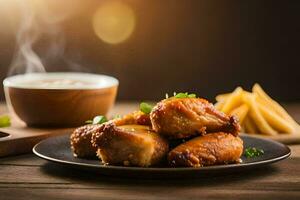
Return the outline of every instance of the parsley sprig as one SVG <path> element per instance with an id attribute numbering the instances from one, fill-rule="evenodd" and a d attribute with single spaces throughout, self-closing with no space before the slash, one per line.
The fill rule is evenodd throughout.
<path id="1" fill-rule="evenodd" d="M 190 94 L 187 92 L 183 93 L 183 92 L 178 93 L 174 92 L 173 95 L 173 97 L 178 98 L 196 98 L 197 97 L 196 94 L 192 93 Z M 168 97 L 169 99 L 169 95 L 167 92 L 165 96 L 167 100 Z"/>
<path id="2" fill-rule="evenodd" d="M 151 110 L 152 112 L 153 106 L 145 102 L 141 102 L 140 105 L 140 111 L 141 111 L 146 114 L 150 114 Z"/>
<path id="3" fill-rule="evenodd" d="M 264 154 L 264 151 L 261 149 L 253 147 L 249 147 L 245 149 L 245 153 L 244 154 L 247 158 L 251 158 L 260 156 Z"/>
<path id="4" fill-rule="evenodd" d="M 117 115 L 114 115 L 113 119 L 118 119 L 123 117 L 119 114 L 115 114 Z"/>
<path id="5" fill-rule="evenodd" d="M 86 122 L 87 124 L 91 124 L 95 125 L 96 124 L 100 124 L 104 123 L 108 121 L 106 117 L 101 115 L 97 116 L 96 116 L 92 119 L 94 120 L 87 120 Z"/>

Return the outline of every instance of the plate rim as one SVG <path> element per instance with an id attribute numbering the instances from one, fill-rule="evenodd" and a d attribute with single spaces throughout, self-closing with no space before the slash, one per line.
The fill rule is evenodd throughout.
<path id="1" fill-rule="evenodd" d="M 47 156 L 42 154 L 37 151 L 37 147 L 48 140 L 62 137 L 66 137 L 68 134 L 64 135 L 56 136 L 47 138 L 39 142 L 32 148 L 32 152 L 37 156 L 45 160 L 56 163 L 76 167 L 74 166 L 82 167 L 86 167 L 92 169 L 98 169 L 121 170 L 144 171 L 170 172 L 173 171 L 179 172 L 177 171 L 209 171 L 227 169 L 242 168 L 256 166 L 260 166 L 274 163 L 287 158 L 291 155 L 291 150 L 288 146 L 284 144 L 270 139 L 264 138 L 260 138 L 252 136 L 246 135 L 241 135 L 242 137 L 246 137 L 253 138 L 258 140 L 262 140 L 273 143 L 280 146 L 284 147 L 287 153 L 281 156 L 269 159 L 248 163 L 239 163 L 222 165 L 218 165 L 199 167 L 144 167 L 126 166 L 104 165 L 98 165 L 85 163 L 81 163 L 70 161 L 63 160 Z"/>

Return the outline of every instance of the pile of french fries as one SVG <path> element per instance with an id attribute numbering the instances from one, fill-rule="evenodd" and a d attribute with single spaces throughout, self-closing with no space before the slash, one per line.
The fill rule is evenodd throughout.
<path id="1" fill-rule="evenodd" d="M 252 92 L 245 91 L 241 87 L 237 87 L 232 93 L 218 95 L 216 98 L 217 103 L 214 105 L 217 109 L 227 114 L 237 116 L 242 127 L 242 131 L 249 134 L 259 134 L 270 135 L 287 134 L 291 134 L 296 133 L 296 130 L 299 130 L 299 125 L 287 112 L 282 106 L 265 93 L 259 84 L 255 84 L 252 89 Z"/>

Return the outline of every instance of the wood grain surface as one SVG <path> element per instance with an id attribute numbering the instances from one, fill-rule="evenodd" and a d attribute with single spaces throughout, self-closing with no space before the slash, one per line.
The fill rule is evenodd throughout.
<path id="1" fill-rule="evenodd" d="M 159 199 L 252 199 L 286 199 L 291 200 L 296 199 L 300 199 L 300 145 L 290 145 L 292 152 L 291 157 L 281 162 L 268 166 L 250 171 L 219 175 L 214 177 L 206 177 L 195 179 L 183 180 L 146 180 L 141 177 L 138 179 L 119 179 L 67 168 L 38 158 L 31 154 L 2 158 L 0 160 L 0 199 L 6 200 L 19 199 L 68 199 L 72 200 L 83 199 L 94 199 L 101 200 L 120 199 L 124 200 L 131 199 L 138 200 Z M 135 108 L 137 104 L 126 103 L 117 104 L 112 113 L 125 113 Z M 300 105 L 296 105 L 286 106 L 293 116 L 299 116 Z M 0 112 L 4 110 L 0 106 Z"/>
<path id="2" fill-rule="evenodd" d="M 40 141 L 49 137 L 54 136 L 70 133 L 74 128 L 35 128 L 27 127 L 24 123 L 19 120 L 15 118 L 11 117 L 11 126 L 9 127 L 0 128 L 0 157 L 11 155 L 15 155 L 27 153 L 31 152 L 34 145 Z M 3 114 L 6 111 L 4 110 Z M 9 114 L 4 114 L 7 115 Z"/>

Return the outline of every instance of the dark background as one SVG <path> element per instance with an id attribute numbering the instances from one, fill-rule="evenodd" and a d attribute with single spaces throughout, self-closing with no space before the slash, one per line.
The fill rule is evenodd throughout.
<path id="1" fill-rule="evenodd" d="M 295 0 L 267 1 L 260 0 L 236 1 L 226 0 L 222 1 L 204 0 L 153 0 L 149 1 L 129 0 L 123 0 L 136 12 L 137 22 L 136 27 L 130 38 L 121 44 L 113 45 L 105 43 L 98 38 L 91 27 L 91 18 L 97 6 L 104 2 L 99 0 L 84 0 L 80 10 L 61 24 L 65 40 L 65 56 L 78 64 L 74 69 L 64 62 L 48 60 L 45 64 L 47 71 L 81 71 L 107 74 L 117 77 L 120 81 L 119 100 L 156 100 L 163 97 L 166 92 L 170 93 L 182 91 L 194 92 L 201 96 L 213 99 L 216 94 L 232 91 L 237 85 L 249 90 L 255 82 L 260 83 L 267 92 L 277 100 L 288 102 L 300 101 L 300 77 L 299 73 L 300 63 L 300 1 Z M 0 19 L 0 81 L 6 76 L 15 48 L 15 37 L 16 29 L 10 29 L 8 25 L 9 17 L 2 15 Z M 33 47 L 43 59 L 43 53 L 48 47 L 47 36 L 42 37 Z M 3 99 L 3 90 L 0 89 L 0 99 Z M 8 16 L 17 14 L 8 12 Z M 5 0 L 0 2 L 5 5 Z M 72 3 L 66 7 L 72 7 Z"/>

